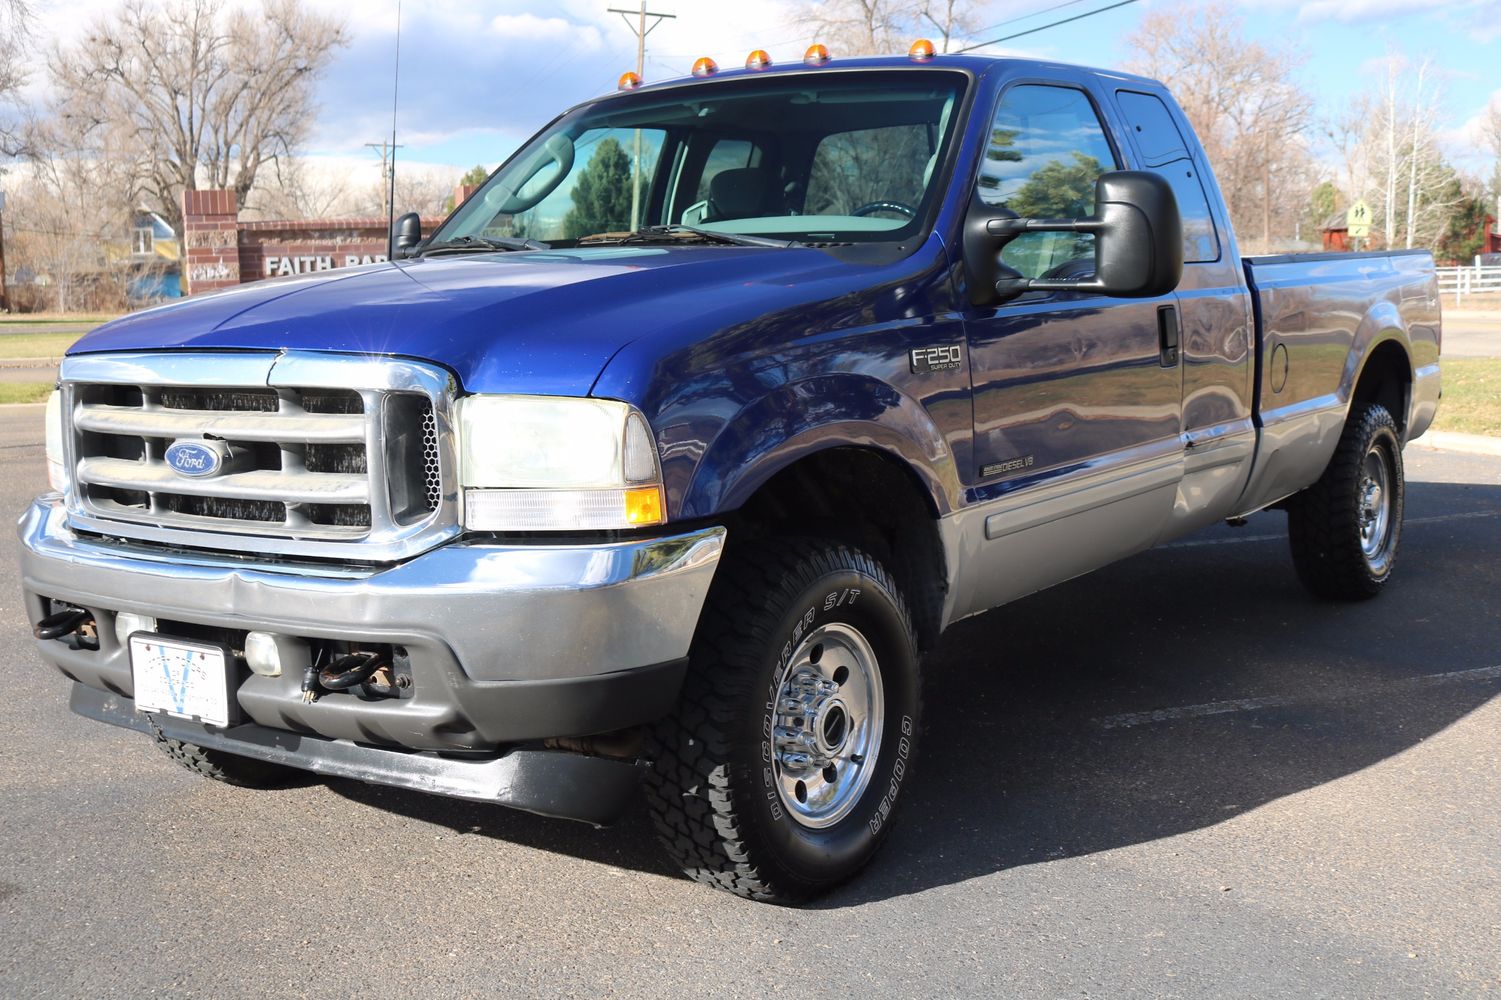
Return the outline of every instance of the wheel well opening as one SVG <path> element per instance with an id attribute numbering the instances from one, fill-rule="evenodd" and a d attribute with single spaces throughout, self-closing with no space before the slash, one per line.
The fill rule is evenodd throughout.
<path id="1" fill-rule="evenodd" d="M 1411 368 L 1405 350 L 1395 341 L 1387 341 L 1376 348 L 1368 359 L 1354 390 L 1352 403 L 1376 403 L 1385 407 L 1392 416 L 1401 431 L 1406 431 L 1411 385 Z"/>
<path id="2" fill-rule="evenodd" d="M 912 614 L 920 648 L 929 649 L 938 639 L 947 584 L 945 559 L 938 531 L 936 508 L 918 476 L 900 459 L 871 449 L 850 447 L 819 452 L 794 462 L 763 484 L 733 515 L 730 538 L 781 535 L 811 535 L 843 542 L 864 549 L 883 562 L 904 594 Z"/>

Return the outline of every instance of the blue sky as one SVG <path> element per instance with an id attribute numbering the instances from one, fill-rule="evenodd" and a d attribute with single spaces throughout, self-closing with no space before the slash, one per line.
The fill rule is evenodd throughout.
<path id="1" fill-rule="evenodd" d="M 398 122 L 403 160 L 413 166 L 494 166 L 560 109 L 613 88 L 620 73 L 635 66 L 635 37 L 609 6 L 632 6 L 630 0 L 405 0 L 402 16 L 402 85 Z M 1379 81 L 1378 62 L 1391 50 L 1413 61 L 1429 56 L 1439 71 L 1446 95 L 1445 136 L 1450 159 L 1467 171 L 1488 175 L 1492 158 L 1476 149 L 1473 132 L 1488 101 L 1501 102 L 1501 0 L 1234 0 L 1251 34 L 1267 42 L 1295 42 L 1310 56 L 1302 74 L 1324 117 L 1337 115 L 1355 94 Z M 397 0 L 307 0 L 311 6 L 347 20 L 353 38 L 318 87 L 322 111 L 308 147 L 320 160 L 368 171 L 373 182 L 378 159 L 363 146 L 389 134 Z M 707 53 L 724 65 L 739 65 L 752 47 L 766 48 L 777 61 L 797 59 L 812 38 L 790 0 L 651 0 L 649 8 L 678 15 L 655 30 L 648 41 L 648 79 L 686 75 L 695 57 Z M 1127 57 L 1123 40 L 1147 12 L 1165 0 L 1140 0 L 1128 6 L 1005 43 L 1006 51 L 1108 67 L 1121 66 Z M 1027 16 L 1064 0 L 1008 0 L 980 5 L 982 24 L 1010 21 L 978 39 L 1025 30 L 1065 16 L 1106 6 L 1114 0 L 1076 0 L 1056 13 Z M 38 13 L 43 38 L 65 40 L 119 0 L 39 0 Z"/>
<path id="2" fill-rule="evenodd" d="M 634 37 L 618 16 L 606 13 L 607 0 L 422 4 L 407 0 L 403 13 L 403 96 L 398 120 L 407 158 L 432 163 L 492 166 L 561 108 L 611 89 L 621 71 L 634 67 Z M 1269 43 L 1294 42 L 1310 55 L 1302 73 L 1322 116 L 1334 116 L 1381 75 L 1374 64 L 1392 51 L 1415 61 L 1429 56 L 1443 79 L 1449 152 L 1462 168 L 1487 174 L 1491 160 L 1465 136 L 1490 100 L 1501 102 L 1501 0 L 1263 0 L 1237 5 L 1251 34 Z M 679 15 L 658 28 L 648 40 L 648 79 L 685 75 L 697 54 L 709 54 L 725 65 L 739 65 L 749 48 L 765 47 L 776 60 L 797 59 L 811 38 L 789 4 L 772 0 L 653 0 L 649 8 Z M 333 68 L 323 86 L 324 112 L 314 151 L 339 155 L 389 129 L 390 70 L 395 22 L 395 1 L 377 0 L 362 9 L 374 13 L 387 6 L 387 13 L 352 25 L 356 41 Z M 1140 2 L 1005 43 L 1006 50 L 1108 67 L 1119 66 L 1128 58 L 1123 40 L 1158 0 Z M 979 39 L 1025 30 L 1068 15 L 1105 6 L 1112 0 L 1080 0 L 1058 12 L 1012 21 L 1060 0 L 1027 0 L 983 5 L 985 23 L 1013 20 Z"/>

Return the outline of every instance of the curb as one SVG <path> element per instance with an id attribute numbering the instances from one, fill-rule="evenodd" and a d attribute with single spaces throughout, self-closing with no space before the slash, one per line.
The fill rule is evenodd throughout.
<path id="1" fill-rule="evenodd" d="M 1437 431 L 1429 431 L 1421 437 L 1409 443 L 1409 447 L 1421 448 L 1427 450 L 1453 451 L 1471 454 L 1501 457 L 1501 437 Z"/>
<path id="2" fill-rule="evenodd" d="M 24 369 L 54 367 L 60 365 L 62 357 L 42 357 L 40 358 L 6 358 L 0 359 L 0 369 Z"/>

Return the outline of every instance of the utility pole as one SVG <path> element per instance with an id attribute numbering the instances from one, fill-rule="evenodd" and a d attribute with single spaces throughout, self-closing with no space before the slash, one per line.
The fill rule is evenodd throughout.
<path id="1" fill-rule="evenodd" d="M 8 296 L 6 290 L 6 273 L 4 253 L 4 232 L 3 219 L 5 204 L 5 193 L 0 190 L 0 314 L 9 313 L 9 307 Z"/>
<path id="2" fill-rule="evenodd" d="M 382 166 L 381 171 L 382 185 L 387 194 L 386 205 L 388 219 L 394 212 L 394 163 L 395 149 L 404 148 L 404 145 L 396 145 L 392 141 L 383 139 L 380 143 L 371 142 L 363 144 L 368 148 L 378 152 L 381 157 Z"/>
<path id="3" fill-rule="evenodd" d="M 637 38 L 637 52 L 636 73 L 638 78 L 644 78 L 645 37 L 664 20 L 675 19 L 675 15 L 647 11 L 646 0 L 640 0 L 638 9 L 634 11 L 620 8 L 608 8 L 607 12 L 619 13 Z M 639 229 L 640 211 L 640 169 L 642 136 L 640 129 L 635 130 L 631 198 L 631 231 Z M 647 18 L 654 18 L 649 27 Z M 633 24 L 632 15 L 637 19 Z"/>

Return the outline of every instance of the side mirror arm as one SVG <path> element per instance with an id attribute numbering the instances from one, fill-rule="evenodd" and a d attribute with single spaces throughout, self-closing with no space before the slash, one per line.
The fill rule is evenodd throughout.
<path id="1" fill-rule="evenodd" d="M 1000 254 L 1011 241 L 1028 232 L 1067 232 L 1096 233 L 1103 228 L 1102 220 L 1095 218 L 1063 219 L 1022 219 L 1007 207 L 987 204 L 975 192 L 972 198 L 964 233 L 964 252 L 970 300 L 977 307 L 994 307 L 1034 290 L 1055 290 L 1089 292 L 1103 291 L 1103 286 L 1098 280 L 1030 279 L 1003 262 Z"/>

